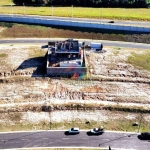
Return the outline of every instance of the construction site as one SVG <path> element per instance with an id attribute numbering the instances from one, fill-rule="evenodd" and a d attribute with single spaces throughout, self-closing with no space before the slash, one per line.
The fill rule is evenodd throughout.
<path id="1" fill-rule="evenodd" d="M 61 76 L 65 76 L 69 77 L 75 75 L 78 77 L 85 75 L 87 72 L 87 62 L 84 49 L 84 46 L 76 40 L 70 39 L 63 41 L 48 42 L 48 46 L 47 65 L 47 75 L 50 76 L 54 76 L 56 77 Z"/>
<path id="2" fill-rule="evenodd" d="M 149 60 L 149 50 L 144 49 L 140 49 L 104 46 L 104 47 L 101 51 L 102 45 L 96 41 L 89 42 L 90 48 L 83 46 L 83 43 L 76 40 L 57 40 L 49 42 L 47 48 L 41 50 L 41 44 L 37 45 L 1 45 L 0 50 L 1 50 L 0 85 L 0 104 L 1 115 L 0 120 L 1 130 L 9 131 L 9 129 L 6 124 L 12 129 L 15 123 L 16 130 L 31 129 L 34 125 L 39 129 L 49 129 L 49 122 L 52 121 L 51 128 L 54 129 L 64 129 L 67 127 L 61 125 L 68 123 L 67 126 L 72 125 L 76 123 L 84 129 L 89 127 L 89 125 L 84 126 L 86 121 L 90 121 L 92 126 L 94 127 L 99 124 L 104 125 L 107 130 L 124 130 L 133 131 L 131 127 L 132 122 L 139 120 L 141 113 L 144 113 L 142 123 L 144 130 L 149 130 L 150 90 L 149 82 L 150 80 L 150 72 L 144 68 L 138 68 L 133 62 L 140 62 L 139 58 L 144 57 L 144 59 Z M 77 79 L 79 79 L 83 72 L 88 76 L 83 80 L 72 80 L 73 74 L 78 74 Z M 128 61 L 132 58 L 137 58 L 137 61 Z M 53 78 L 48 76 L 59 76 L 60 78 Z M 72 77 L 70 78 L 61 78 L 67 75 Z M 142 63 L 144 67 L 146 63 Z M 46 71 L 42 69 L 46 67 Z M 25 125 L 29 123 L 29 127 Z M 79 67 L 81 70 L 77 71 Z"/>

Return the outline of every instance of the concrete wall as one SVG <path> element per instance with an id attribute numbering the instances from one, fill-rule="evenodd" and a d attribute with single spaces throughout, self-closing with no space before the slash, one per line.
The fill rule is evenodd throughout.
<path id="1" fill-rule="evenodd" d="M 106 29 L 119 30 L 130 31 L 141 32 L 150 33 L 150 28 L 146 27 L 139 27 L 123 25 L 101 23 L 87 22 L 81 21 L 77 21 L 58 19 L 51 19 L 53 18 L 48 19 L 43 17 L 44 18 L 40 18 L 33 16 L 35 17 L 27 16 L 21 16 L 5 15 L 0 15 L 0 21 L 11 22 L 25 23 L 34 24 L 49 25 L 66 26 L 79 27 L 84 28 L 84 27 L 88 28 L 97 29 Z"/>
<path id="2" fill-rule="evenodd" d="M 46 68 L 47 72 L 47 76 L 52 76 L 56 77 L 63 76 L 71 76 L 75 74 L 75 73 L 79 75 L 86 75 L 88 70 L 87 66 L 88 68 L 88 66 L 86 58 L 85 51 L 84 54 L 85 58 L 84 56 L 85 62 L 85 67 L 49 67 L 49 55 L 50 55 L 48 51 L 47 58 L 47 63 Z"/>
<path id="3" fill-rule="evenodd" d="M 80 67 L 72 68 L 58 67 L 48 67 L 47 70 L 47 75 L 49 76 L 53 76 L 57 77 L 61 75 L 61 76 L 65 75 L 65 76 L 69 75 L 68 76 L 72 75 L 76 73 L 80 75 L 86 74 L 87 70 L 87 68 L 86 67 L 82 67 L 78 68 Z"/>

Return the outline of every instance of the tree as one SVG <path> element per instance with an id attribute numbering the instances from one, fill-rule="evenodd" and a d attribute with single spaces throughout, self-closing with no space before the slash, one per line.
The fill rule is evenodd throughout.
<path id="1" fill-rule="evenodd" d="M 146 7 L 150 6 L 150 0 L 11 0 L 15 3 L 14 4 L 18 5 L 22 5 L 23 3 L 27 5 L 34 5 L 32 4 L 37 5 L 46 4 L 56 6 L 69 6 L 73 5 L 75 6 L 90 7 L 133 7 L 137 8 Z"/>
<path id="2" fill-rule="evenodd" d="M 14 4 L 18 5 L 22 5 L 24 2 L 24 0 L 12 0 Z"/>
<path id="3" fill-rule="evenodd" d="M 38 4 L 42 4 L 46 3 L 46 0 L 12 0 L 14 4 L 19 5 L 24 5 L 22 4 L 29 5 Z"/>

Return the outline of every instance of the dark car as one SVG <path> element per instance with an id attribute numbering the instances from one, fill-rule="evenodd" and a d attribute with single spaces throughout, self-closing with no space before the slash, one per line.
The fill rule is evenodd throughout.
<path id="1" fill-rule="evenodd" d="M 141 139 L 146 140 L 150 140 L 150 132 L 144 132 L 140 134 L 139 137 Z"/>

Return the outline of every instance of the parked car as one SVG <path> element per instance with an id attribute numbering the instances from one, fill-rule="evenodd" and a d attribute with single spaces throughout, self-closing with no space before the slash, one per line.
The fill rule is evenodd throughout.
<path id="1" fill-rule="evenodd" d="M 70 134 L 79 134 L 80 130 L 78 127 L 75 127 L 68 130 L 69 135 Z"/>
<path id="2" fill-rule="evenodd" d="M 101 128 L 94 128 L 90 130 L 91 135 L 92 134 L 99 135 L 104 133 L 104 131 L 103 127 L 99 127 Z"/>
<path id="3" fill-rule="evenodd" d="M 139 137 L 140 139 L 145 140 L 150 140 L 150 132 L 144 132 L 140 134 Z"/>

